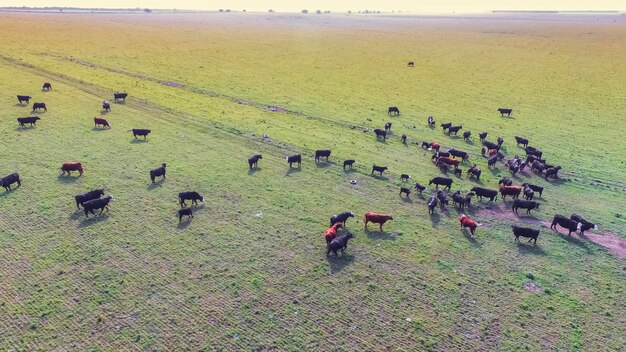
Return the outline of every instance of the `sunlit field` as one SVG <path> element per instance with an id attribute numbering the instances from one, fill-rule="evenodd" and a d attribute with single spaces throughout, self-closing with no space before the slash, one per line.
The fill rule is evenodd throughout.
<path id="1" fill-rule="evenodd" d="M 17 351 L 84 350 L 296 350 L 575 351 L 626 350 L 626 139 L 626 20 L 620 15 L 500 15 L 437 17 L 253 14 L 0 14 L 0 177 L 19 171 L 22 187 L 0 192 L 0 349 Z M 528 182 L 546 188 L 531 216 L 511 213 L 512 200 L 474 201 L 463 213 L 451 204 L 429 216 L 426 204 L 435 187 L 399 197 L 400 190 L 442 175 L 420 143 L 434 141 L 469 153 L 461 179 L 449 171 L 453 190 L 465 194 L 475 185 L 497 190 L 500 177 L 511 176 L 504 162 L 488 169 L 478 134 L 487 130 L 489 142 L 502 135 L 505 160 L 526 155 L 513 136 L 523 136 L 540 149 L 549 164 L 562 166 L 558 179 L 548 181 L 528 169 L 512 178 L 516 186 Z M 331 215 L 353 210 L 345 230 L 355 234 L 343 255 L 327 257 L 324 236 Z M 88 217 L 75 206 L 74 196 L 101 187 L 116 198 L 102 215 Z M 553 215 L 574 213 L 598 224 L 598 229 L 570 236 L 550 229 Z M 198 191 L 207 203 L 193 208 L 194 219 L 178 223 L 178 192 Z M 511 224 L 541 229 L 537 245 L 514 241 Z M 33 101 L 47 103 L 35 127 L 20 127 L 15 118 L 30 116 Z M 394 215 L 381 232 L 376 225 L 362 226 L 366 210 Z M 458 226 L 461 212 L 481 223 L 474 238 Z M 85 175 L 62 176 L 59 167 L 66 161 L 81 161 Z M 149 171 L 167 162 L 167 178 L 151 184 Z M 330 161 L 316 164 L 312 156 L 317 149 L 332 149 Z M 443 134 L 440 123 L 464 125 L 458 136 Z M 284 156 L 302 153 L 302 167 L 290 169 Z M 393 123 L 386 141 L 377 140 L 372 130 Z M 152 129 L 146 141 L 133 139 L 132 128 Z M 464 173 L 474 163 L 483 170 L 479 182 Z M 94 128 L 93 116 L 106 118 L 112 129 Z M 247 158 L 262 153 L 258 169 L 249 170 Z M 390 167 L 382 176 L 370 175 L 373 164 Z M 113 92 L 129 92 L 125 103 L 113 103 Z M 29 104 L 18 105 L 17 94 L 33 96 Z M 390 105 L 401 109 L 398 118 L 386 115 Z M 353 170 L 343 170 L 344 159 L 356 159 Z M 500 106 L 514 109 L 510 117 L 500 117 Z M 102 111 L 102 100 L 111 100 L 111 112 Z M 437 121 L 434 129 L 426 124 L 429 114 Z M 402 173 L 412 175 L 409 183 L 399 180 Z M 43 82 L 51 82 L 52 91 L 42 91 Z M 464 141 L 461 133 L 472 131 L 470 141 Z"/>

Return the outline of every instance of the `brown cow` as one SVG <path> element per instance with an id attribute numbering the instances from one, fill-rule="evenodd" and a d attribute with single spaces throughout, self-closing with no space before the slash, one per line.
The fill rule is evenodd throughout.
<path id="1" fill-rule="evenodd" d="M 80 162 L 66 162 L 62 164 L 61 168 L 60 168 L 63 174 L 67 173 L 69 176 L 71 173 L 71 171 L 78 171 L 80 176 L 84 175 L 83 174 L 83 168 Z"/>
<path id="2" fill-rule="evenodd" d="M 458 168 L 460 161 L 449 157 L 439 157 L 437 160 L 438 164 L 440 162 L 446 164 L 454 166 L 455 169 Z"/>
<path id="3" fill-rule="evenodd" d="M 509 195 L 516 199 L 518 198 L 522 190 L 522 188 L 518 186 L 501 186 L 500 189 L 500 193 L 502 197 L 503 201 L 505 200 L 507 195 Z"/>
<path id="4" fill-rule="evenodd" d="M 368 221 L 369 222 L 376 223 L 380 225 L 380 230 L 382 231 L 383 230 L 383 226 L 387 221 L 392 220 L 393 220 L 393 217 L 388 215 L 377 214 L 377 213 L 366 212 L 364 217 L 365 223 L 365 228 L 367 228 Z"/>

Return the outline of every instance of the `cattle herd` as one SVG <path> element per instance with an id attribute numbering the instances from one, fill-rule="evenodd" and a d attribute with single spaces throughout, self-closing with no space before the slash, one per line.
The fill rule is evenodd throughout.
<path id="1" fill-rule="evenodd" d="M 498 161 L 502 162 L 513 176 L 527 168 L 548 180 L 557 177 L 561 166 L 549 165 L 543 157 L 542 151 L 530 145 L 527 138 L 515 136 L 517 146 L 522 147 L 527 157 L 523 158 L 516 155 L 505 162 L 505 154 L 500 150 L 505 140 L 499 135 L 494 143 L 486 140 L 488 132 L 478 133 L 483 147 L 480 154 L 487 159 L 487 168 L 495 167 Z M 464 193 L 458 190 L 451 195 L 453 205 L 461 211 L 470 207 L 472 198 L 476 196 L 481 203 L 485 197 L 490 202 L 496 202 L 499 194 L 504 202 L 507 196 L 513 197 L 512 211 L 516 213 L 523 208 L 529 216 L 533 209 L 539 210 L 540 203 L 533 200 L 535 193 L 542 197 L 543 187 L 525 183 L 518 186 L 514 185 L 512 178 L 504 177 L 499 182 L 498 190 L 477 186 Z M 461 177 L 462 171 L 459 167 L 462 162 L 469 162 L 470 156 L 468 152 L 450 148 L 446 152 L 442 151 L 440 142 L 421 142 L 421 148 L 434 151 L 431 160 L 442 173 L 447 174 L 450 167 L 457 178 Z M 346 251 L 348 240 L 354 236 L 351 231 L 339 236 L 339 230 L 346 227 L 346 221 L 355 215 L 352 211 L 334 215 L 330 219 L 331 226 L 326 232 L 327 254 Z M 86 217 L 98 210 L 100 215 L 114 199 L 112 195 L 104 196 L 104 189 L 97 189 L 75 196 L 75 202 L 78 209 L 82 206 Z M 454 180 L 448 177 L 438 176 L 429 180 L 428 185 L 435 185 L 434 193 L 426 201 L 429 214 L 434 214 L 438 205 L 441 210 L 445 210 L 449 203 L 448 194 L 451 190 Z M 556 214 L 550 228 L 563 227 L 571 233 L 577 231 L 582 235 L 586 230 L 597 229 L 596 225 L 573 213 L 570 218 Z M 205 200 L 197 191 L 180 192 L 178 196 L 181 208 L 178 212 L 179 223 L 185 215 L 189 220 L 193 218 L 192 208 L 186 208 L 186 201 L 191 201 L 192 205 L 198 205 L 198 201 L 204 204 Z M 516 241 L 521 237 L 525 237 L 536 244 L 539 234 L 539 230 L 512 224 L 512 231 Z M 378 224 L 381 232 L 386 221 L 393 220 L 393 216 L 370 212 L 366 212 L 364 216 L 365 229 L 370 222 Z M 463 213 L 459 218 L 461 229 L 469 229 L 471 237 L 475 236 L 475 229 L 481 225 Z M 64 162 L 60 168 L 61 172 L 70 176 L 72 171 L 77 171 L 81 177 L 84 170 L 81 162 Z M 13 173 L 0 179 L 0 183 L 7 191 L 11 191 L 11 185 L 17 182 L 17 187 L 21 186 L 19 173 Z M 165 181 L 166 163 L 148 172 L 153 184 L 159 176 Z M 400 197 L 410 197 L 412 188 L 421 194 L 427 187 L 415 182 L 415 187 L 400 187 Z M 447 135 L 456 134 L 463 129 L 463 125 L 458 125 L 448 122 L 440 125 Z M 331 150 L 316 150 L 314 156 L 315 163 L 328 162 L 331 155 Z M 473 162 L 467 170 L 468 179 L 474 179 L 480 183 L 481 169 Z M 387 139 L 392 126 L 392 122 L 387 122 L 382 130 L 378 128 L 373 130 L 377 138 Z M 17 118 L 20 127 L 33 126 L 41 119 L 37 116 Z M 94 116 L 94 128 L 111 128 L 111 124 L 104 118 Z M 296 162 L 301 168 L 302 158 L 300 154 L 285 157 L 291 169 Z M 131 129 L 134 138 L 143 137 L 145 141 L 151 129 Z M 257 168 L 259 160 L 263 159 L 261 154 L 248 158 L 249 169 Z M 388 167 L 373 164 L 371 174 L 377 173 L 381 177 Z M 47 111 L 47 105 L 42 102 L 34 102 L 32 111 Z M 114 93 L 114 102 L 124 103 L 128 93 Z M 17 95 L 19 104 L 28 104 L 32 97 L 25 95 Z M 388 116 L 399 116 L 401 111 L 396 107 L 389 107 Z M 513 109 L 499 108 L 500 116 L 510 116 Z M 343 162 L 343 168 L 352 167 L 356 160 L 348 159 Z M 430 128 L 436 127 L 434 118 L 429 115 L 427 123 Z M 103 112 L 111 111 L 111 107 L 108 101 L 102 103 Z M 408 182 L 412 177 L 407 174 L 401 174 L 401 182 Z M 51 91 L 53 86 L 49 83 L 45 83 L 41 91 Z M 463 137 L 467 142 L 472 136 L 470 131 L 463 131 Z M 402 135 L 402 142 L 406 144 L 406 135 Z"/>

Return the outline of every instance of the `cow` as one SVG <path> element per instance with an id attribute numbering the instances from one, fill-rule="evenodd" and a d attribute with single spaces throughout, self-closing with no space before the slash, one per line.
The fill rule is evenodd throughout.
<path id="1" fill-rule="evenodd" d="M 467 170 L 467 173 L 469 176 L 470 179 L 473 175 L 475 177 L 477 181 L 480 181 L 481 170 L 475 164 Z"/>
<path id="2" fill-rule="evenodd" d="M 187 192 L 180 192 L 178 196 L 181 207 L 186 207 L 186 203 L 185 202 L 186 200 L 190 200 L 192 201 L 192 205 L 197 205 L 198 204 L 198 200 L 203 204 L 205 204 L 205 199 L 197 192 L 193 191 L 189 191 Z"/>
<path id="3" fill-rule="evenodd" d="M 33 104 L 32 111 L 38 111 L 42 110 L 47 112 L 47 108 L 45 103 L 40 102 L 36 102 Z"/>
<path id="4" fill-rule="evenodd" d="M 543 157 L 542 156 L 542 151 L 536 148 L 531 146 L 528 146 L 524 148 L 526 155 L 530 155 L 531 154 L 536 156 L 539 158 Z"/>
<path id="5" fill-rule="evenodd" d="M 398 108 L 396 107 L 389 107 L 388 110 L 388 115 L 392 115 L 392 114 L 396 115 L 400 115 L 400 112 Z"/>
<path id="6" fill-rule="evenodd" d="M 435 125 L 435 121 L 433 117 L 434 116 L 429 116 L 428 119 L 428 124 L 430 127 L 434 127 Z"/>
<path id="7" fill-rule="evenodd" d="M 111 128 L 111 126 L 106 119 L 102 118 L 94 117 L 94 126 L 95 128 L 99 126 Z"/>
<path id="8" fill-rule="evenodd" d="M 557 167 L 551 167 L 546 169 L 545 172 L 544 176 L 546 180 L 551 177 L 553 177 L 556 179 L 558 179 L 558 171 L 562 168 L 559 166 L 555 166 Z"/>
<path id="9" fill-rule="evenodd" d="M 379 166 L 373 165 L 372 171 L 371 174 L 373 174 L 375 172 L 379 172 L 380 174 L 381 177 L 383 173 L 383 172 L 387 170 L 389 168 L 385 166 Z"/>
<path id="10" fill-rule="evenodd" d="M 510 108 L 500 108 L 496 110 L 501 113 L 501 116 L 505 116 L 503 115 L 506 114 L 510 117 L 511 112 L 512 114 L 512 109 Z"/>
<path id="11" fill-rule="evenodd" d="M 526 158 L 526 162 L 532 165 L 532 164 L 534 161 L 538 161 L 543 164 L 547 163 L 546 162 L 546 159 L 542 159 L 533 154 L 528 154 Z"/>
<path id="12" fill-rule="evenodd" d="M 182 220 L 183 216 L 187 216 L 190 222 L 193 217 L 193 213 L 191 208 L 183 208 L 178 210 L 179 224 Z"/>
<path id="13" fill-rule="evenodd" d="M 460 161 L 449 157 L 440 157 L 436 159 L 438 163 L 440 162 L 445 164 L 453 166 L 455 169 L 458 168 Z"/>
<path id="14" fill-rule="evenodd" d="M 5 188 L 5 191 L 9 191 L 11 190 L 11 186 L 13 183 L 17 183 L 19 188 L 21 185 L 21 181 L 18 173 L 13 173 L 1 178 L 0 179 L 0 185 Z"/>
<path id="15" fill-rule="evenodd" d="M 486 138 L 488 134 L 489 133 L 485 131 L 481 133 L 480 132 L 479 137 L 481 142 L 485 141 Z"/>
<path id="16" fill-rule="evenodd" d="M 418 183 L 416 183 L 414 188 L 421 194 L 426 188 L 426 187 L 421 185 Z"/>
<path id="17" fill-rule="evenodd" d="M 353 212 L 343 212 L 345 213 L 336 214 L 331 216 L 330 220 L 330 224 L 331 226 L 338 222 L 342 223 L 343 227 L 345 227 L 347 219 L 351 217 L 355 217 Z"/>
<path id="18" fill-rule="evenodd" d="M 111 109 L 109 101 L 103 101 L 102 105 L 102 109 L 106 111 L 111 111 Z"/>
<path id="19" fill-rule="evenodd" d="M 104 189 L 96 189 L 86 193 L 78 195 L 75 196 L 75 198 L 77 209 L 80 209 L 80 206 L 83 206 L 84 203 L 91 200 L 95 199 L 99 199 L 100 197 L 104 195 Z"/>
<path id="20" fill-rule="evenodd" d="M 434 210 L 436 207 L 438 203 L 437 202 L 437 197 L 434 195 L 432 195 L 429 199 L 427 204 L 428 208 L 428 213 L 430 214 L 434 214 Z"/>
<path id="21" fill-rule="evenodd" d="M 468 208 L 470 207 L 472 198 L 476 194 L 473 192 L 468 192 L 465 197 L 465 202 L 464 206 Z"/>
<path id="22" fill-rule="evenodd" d="M 488 158 L 488 166 L 489 168 L 495 166 L 498 159 L 497 155 L 491 156 L 493 157 Z"/>
<path id="23" fill-rule="evenodd" d="M 411 177 L 411 176 L 407 174 L 401 174 L 401 181 L 407 181 L 412 178 Z"/>
<path id="24" fill-rule="evenodd" d="M 507 186 L 512 186 L 513 182 L 512 180 L 507 177 L 503 177 L 503 178 L 499 180 L 498 184 L 500 185 Z"/>
<path id="25" fill-rule="evenodd" d="M 523 186 L 523 188 L 524 198 L 527 200 L 532 200 L 534 197 L 534 192 L 531 188 L 527 186 Z"/>
<path id="26" fill-rule="evenodd" d="M 586 231 L 592 229 L 597 230 L 597 225 L 593 223 L 589 222 L 580 216 L 576 214 L 571 214 L 570 219 L 571 219 L 578 222 L 582 224 L 580 228 L 580 234 L 584 236 L 584 231 Z"/>
<path id="27" fill-rule="evenodd" d="M 315 153 L 315 163 L 320 162 L 320 158 L 324 157 L 324 159 L 325 157 L 327 162 L 329 161 L 329 157 L 331 153 L 331 150 L 316 150 Z"/>
<path id="28" fill-rule="evenodd" d="M 455 168 L 457 169 L 454 169 L 454 173 L 456 177 L 461 178 L 463 170 L 459 168 Z"/>
<path id="29" fill-rule="evenodd" d="M 340 248 L 341 249 L 342 255 L 347 248 L 348 241 L 349 239 L 354 237 L 354 236 L 351 232 L 347 232 L 345 235 L 339 236 L 330 242 L 330 243 L 327 247 L 327 255 L 328 257 L 331 251 L 337 256 L 338 256 L 337 252 Z"/>
<path id="30" fill-rule="evenodd" d="M 352 167 L 355 162 L 355 160 L 354 159 L 350 159 L 348 160 L 344 160 L 343 164 L 343 168 L 345 171 L 347 165 L 350 169 L 352 169 Z"/>
<path id="31" fill-rule="evenodd" d="M 461 214 L 459 218 L 461 229 L 462 230 L 465 228 L 469 228 L 471 236 L 474 237 L 475 235 L 475 229 L 477 228 L 478 224 L 473 220 L 468 217 L 465 214 Z"/>
<path id="32" fill-rule="evenodd" d="M 456 137 L 458 131 L 462 129 L 462 125 L 458 125 L 460 126 L 452 126 L 449 128 L 448 129 L 448 135 L 451 135 L 449 134 L 454 133 Z"/>
<path id="33" fill-rule="evenodd" d="M 456 191 L 452 196 L 453 203 L 457 204 L 460 210 L 463 210 L 465 205 L 465 197 L 461 195 L 461 191 Z"/>
<path id="34" fill-rule="evenodd" d="M 155 178 L 159 176 L 162 176 L 164 180 L 165 179 L 166 173 L 166 163 L 161 163 L 163 164 L 159 167 L 151 170 L 150 172 L 150 176 L 152 183 L 155 183 Z"/>
<path id="35" fill-rule="evenodd" d="M 40 118 L 36 116 L 32 117 L 25 117 L 17 118 L 17 120 L 20 125 L 20 127 L 27 127 L 24 125 L 29 124 L 30 124 L 30 127 L 33 127 Z"/>
<path id="36" fill-rule="evenodd" d="M 43 84 L 42 90 L 46 90 L 48 91 L 52 90 L 52 87 L 50 83 L 47 82 Z"/>
<path id="37" fill-rule="evenodd" d="M 497 142 L 498 146 L 502 147 L 500 146 L 502 145 L 504 141 L 502 136 L 498 136 L 497 138 Z"/>
<path id="38" fill-rule="evenodd" d="M 109 212 L 108 205 L 111 201 L 114 201 L 114 197 L 112 195 L 102 198 L 98 198 L 87 201 L 82 204 L 86 216 L 87 218 L 90 211 L 94 216 L 95 214 L 94 209 L 100 209 L 100 213 L 97 215 L 101 215 L 105 209 Z"/>
<path id="39" fill-rule="evenodd" d="M 436 162 L 438 158 L 442 157 L 446 157 L 447 158 L 451 156 L 450 152 L 444 152 L 436 151 L 431 157 L 431 161 L 435 161 Z"/>
<path id="40" fill-rule="evenodd" d="M 468 153 L 464 151 L 460 151 L 455 149 L 456 148 L 451 148 L 447 151 L 454 157 L 459 157 L 463 160 L 467 160 L 469 157 Z"/>
<path id="41" fill-rule="evenodd" d="M 404 144 L 406 144 L 406 141 L 407 137 L 404 133 L 401 137 L 401 142 Z"/>
<path id="42" fill-rule="evenodd" d="M 258 160 L 261 159 L 262 159 L 262 155 L 259 154 L 251 156 L 248 160 L 249 166 L 250 169 L 259 167 L 258 166 Z"/>
<path id="43" fill-rule="evenodd" d="M 542 196 L 542 193 L 544 189 L 543 187 L 538 186 L 526 183 L 523 183 L 522 185 L 523 187 L 527 187 L 531 189 L 535 192 L 538 192 L 540 197 Z"/>
<path id="44" fill-rule="evenodd" d="M 431 142 L 430 144 L 430 148 L 431 148 L 436 151 L 439 151 L 440 149 L 440 144 L 436 142 Z"/>
<path id="45" fill-rule="evenodd" d="M 439 126 L 442 127 L 443 131 L 444 133 L 445 131 L 445 130 L 450 128 L 452 125 L 452 123 L 444 123 Z"/>
<path id="46" fill-rule="evenodd" d="M 391 122 L 387 122 L 384 127 L 385 131 L 390 131 L 392 126 L 392 123 Z"/>
<path id="47" fill-rule="evenodd" d="M 506 200 L 506 196 L 511 196 L 515 199 L 517 199 L 522 190 L 521 187 L 517 186 L 501 186 L 500 189 L 500 193 L 504 202 Z"/>
<path id="48" fill-rule="evenodd" d="M 414 62 L 413 61 L 409 61 L 407 65 L 409 67 L 414 67 Z"/>
<path id="49" fill-rule="evenodd" d="M 147 135 L 152 131 L 148 129 L 132 129 L 128 131 L 131 132 L 132 132 L 135 139 L 137 139 L 137 136 L 143 136 L 145 141 L 147 139 Z"/>
<path id="50" fill-rule="evenodd" d="M 383 225 L 388 221 L 393 220 L 393 216 L 374 213 L 370 212 L 366 212 L 364 216 L 365 226 L 366 230 L 369 222 L 376 223 L 374 224 L 379 224 L 381 232 L 383 229 Z"/>
<path id="51" fill-rule="evenodd" d="M 21 95 L 17 95 L 17 97 L 19 104 L 23 104 L 24 103 L 28 104 L 31 98 L 33 97 Z"/>
<path id="52" fill-rule="evenodd" d="M 487 141 L 486 140 L 482 142 L 483 146 L 490 150 L 492 149 L 499 150 L 500 148 L 500 146 L 499 145 L 489 141 Z"/>
<path id="53" fill-rule="evenodd" d="M 381 129 L 375 129 L 373 131 L 376 135 L 377 139 L 382 136 L 385 141 L 386 139 L 387 132 L 385 130 Z"/>
<path id="54" fill-rule="evenodd" d="M 482 201 L 482 197 L 490 198 L 490 202 L 492 202 L 497 199 L 498 191 L 488 189 L 480 187 L 473 187 L 470 192 L 474 192 L 478 198 Z"/>
<path id="55" fill-rule="evenodd" d="M 446 174 L 447 174 L 448 170 L 448 166 L 445 163 L 441 162 L 437 162 L 436 165 L 437 166 L 440 168 L 441 173 Z M 456 171 L 457 169 L 455 168 L 454 170 Z"/>
<path id="56" fill-rule="evenodd" d="M 115 102 L 119 102 L 121 101 L 125 102 L 125 100 L 128 94 L 126 93 L 114 93 L 114 100 Z"/>
<path id="57" fill-rule="evenodd" d="M 81 163 L 79 162 L 64 162 L 60 168 L 64 176 L 67 171 L 68 176 L 71 175 L 71 171 L 77 171 L 79 172 L 79 176 L 83 176 L 83 168 Z"/>
<path id="58" fill-rule="evenodd" d="M 465 141 L 469 141 L 469 139 L 471 135 L 471 131 L 467 131 L 463 133 L 463 137 Z"/>
<path id="59" fill-rule="evenodd" d="M 444 190 L 438 188 L 436 191 L 436 195 L 442 209 L 444 209 L 446 205 L 450 204 L 449 203 L 447 196 L 447 195 Z"/>
<path id="60" fill-rule="evenodd" d="M 411 193 L 410 189 L 405 187 L 401 187 L 400 190 L 399 195 L 402 196 L 402 194 L 405 194 L 408 199 L 410 197 L 410 193 Z"/>
<path id="61" fill-rule="evenodd" d="M 527 214 L 530 215 L 530 210 L 535 209 L 539 210 L 539 203 L 535 201 L 534 201 L 515 199 L 512 206 L 512 210 L 516 213 L 517 213 L 519 208 L 525 209 L 527 210 Z"/>
<path id="62" fill-rule="evenodd" d="M 544 164 L 537 160 L 536 160 L 532 162 L 531 166 L 531 170 L 537 171 L 539 174 L 543 173 L 544 169 L 546 168 L 545 164 Z"/>
<path id="63" fill-rule="evenodd" d="M 513 177 L 518 172 L 520 172 L 520 166 L 514 163 L 509 163 L 508 166 L 509 170 Z"/>
<path id="64" fill-rule="evenodd" d="M 519 237 L 524 237 L 529 238 L 528 242 L 534 241 L 535 246 L 539 235 L 540 231 L 535 229 L 523 227 L 519 227 L 515 225 L 511 225 L 513 233 L 515 237 L 515 241 L 519 242 Z"/>
<path id="65" fill-rule="evenodd" d="M 301 156 L 300 154 L 296 154 L 298 155 L 286 156 L 285 159 L 289 164 L 290 169 L 291 168 L 293 163 L 298 163 L 298 167 L 301 167 Z"/>
<path id="66" fill-rule="evenodd" d="M 449 190 L 450 190 L 453 180 L 449 178 L 439 177 L 435 177 L 429 181 L 429 185 L 433 184 L 437 187 L 441 186 L 439 185 L 446 186 L 443 188 L 447 188 Z"/>
<path id="67" fill-rule="evenodd" d="M 337 223 L 332 224 L 329 229 L 327 229 L 324 236 L 326 241 L 327 245 L 328 246 L 332 240 L 336 238 L 337 233 L 338 229 L 342 227 L 342 223 L 341 222 L 337 222 Z"/>
<path id="68" fill-rule="evenodd" d="M 525 149 L 528 146 L 529 140 L 525 138 L 517 136 L 515 136 L 516 142 L 518 147 L 520 144 L 523 145 Z"/>
<path id="69" fill-rule="evenodd" d="M 569 231 L 568 236 L 571 236 L 571 233 L 581 229 L 583 224 L 579 221 L 573 220 L 563 216 L 557 213 L 554 217 L 550 228 L 552 229 L 556 229 L 557 224 L 562 227 L 568 230 Z"/>

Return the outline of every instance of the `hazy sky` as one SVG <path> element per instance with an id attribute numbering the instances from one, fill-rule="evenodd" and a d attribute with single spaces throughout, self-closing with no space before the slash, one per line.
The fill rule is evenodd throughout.
<path id="1" fill-rule="evenodd" d="M 222 8 L 226 9 L 256 11 L 266 11 L 271 8 L 277 11 L 300 11 L 301 9 L 341 11 L 350 10 L 379 10 L 383 11 L 400 10 L 421 13 L 444 12 L 482 12 L 496 10 L 626 10 L 626 0 L 432 0 L 428 1 L 422 0 L 0 0 L 0 6 L 30 6 L 34 7 L 57 6 L 71 7 L 148 8 L 204 9 L 211 10 Z"/>

